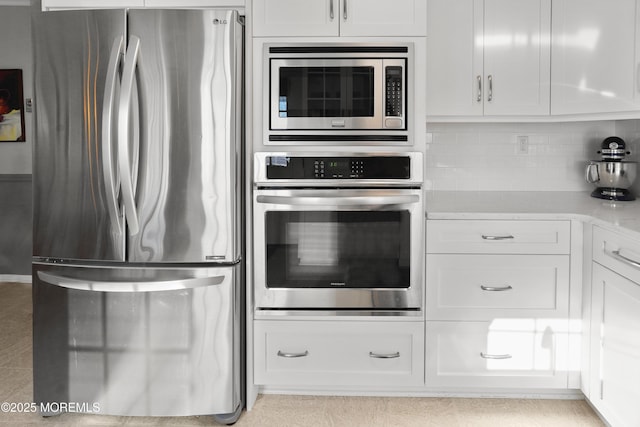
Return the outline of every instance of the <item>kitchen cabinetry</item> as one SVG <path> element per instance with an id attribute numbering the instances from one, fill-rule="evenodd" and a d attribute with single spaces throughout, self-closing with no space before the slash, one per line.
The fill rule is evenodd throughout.
<path id="1" fill-rule="evenodd" d="M 593 239 L 593 261 L 591 321 L 591 382 L 589 400 L 612 426 L 640 426 L 640 408 L 637 403 L 640 399 L 640 392 L 637 386 L 640 380 L 640 315 L 640 242 L 594 226 Z"/>
<path id="2" fill-rule="evenodd" d="M 569 351 L 570 221 L 521 221 L 427 220 L 426 313 L 426 386 L 461 387 L 498 387 L 567 388 Z"/>
<path id="3" fill-rule="evenodd" d="M 89 3 L 85 0 L 42 0 L 42 10 L 69 9 L 89 9 L 112 8 L 141 8 L 145 7 L 150 8 L 182 8 L 215 7 L 232 7 L 241 8 L 245 6 L 245 0 L 186 0 L 182 1 L 170 0 L 95 0 Z"/>
<path id="4" fill-rule="evenodd" d="M 426 5 L 425 0 L 260 0 L 253 2 L 253 32 L 256 37 L 281 36 L 321 36 L 325 37 L 346 36 L 426 36 Z"/>
<path id="5" fill-rule="evenodd" d="M 255 355 L 255 384 L 273 386 L 350 386 L 373 385 L 377 387 L 422 385 L 424 381 L 424 322 L 335 321 L 260 320 L 254 323 Z"/>
<path id="6" fill-rule="evenodd" d="M 429 120 L 449 116 L 493 116 L 548 115 L 550 106 L 550 79 L 551 67 L 550 58 L 551 0 L 544 0 L 428 0 L 427 23 L 427 115 Z"/>
<path id="7" fill-rule="evenodd" d="M 640 103 L 640 93 L 638 89 L 640 74 L 640 40 L 637 35 L 640 9 L 640 2 L 636 0 L 618 0 L 613 2 L 574 0 L 553 0 L 552 82 L 551 115 L 593 113 L 624 112 L 638 110 Z"/>

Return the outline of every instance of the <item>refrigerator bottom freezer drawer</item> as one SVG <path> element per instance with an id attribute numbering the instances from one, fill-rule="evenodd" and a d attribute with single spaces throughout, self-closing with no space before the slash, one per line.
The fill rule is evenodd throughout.
<path id="1" fill-rule="evenodd" d="M 166 416 L 228 414 L 237 410 L 241 403 L 242 338 L 240 265 L 215 268 L 108 268 L 33 264 L 34 340 L 34 400 L 42 408 L 50 408 L 52 413 L 65 410 L 113 415 Z"/>

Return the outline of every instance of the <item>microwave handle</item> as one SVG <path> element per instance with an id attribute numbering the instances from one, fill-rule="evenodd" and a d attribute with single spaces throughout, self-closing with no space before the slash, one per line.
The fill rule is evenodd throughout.
<path id="1" fill-rule="evenodd" d="M 256 199 L 258 203 L 295 206 L 301 205 L 316 206 L 360 206 L 383 205 L 397 205 L 418 203 L 420 199 L 418 195 L 382 196 L 347 196 L 343 197 L 295 196 L 286 196 L 260 195 Z"/>

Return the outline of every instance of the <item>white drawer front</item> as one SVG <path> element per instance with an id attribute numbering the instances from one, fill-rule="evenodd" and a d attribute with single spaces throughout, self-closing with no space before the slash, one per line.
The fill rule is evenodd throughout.
<path id="1" fill-rule="evenodd" d="M 426 386 L 463 387 L 505 387 L 528 388 L 567 388 L 567 378 L 568 320 L 536 319 L 498 319 L 491 322 L 427 322 L 426 369 Z"/>
<path id="2" fill-rule="evenodd" d="M 424 385 L 423 347 L 424 343 L 424 324 L 420 322 L 387 322 L 281 321 L 256 321 L 254 333 L 255 339 L 255 383 L 263 385 L 374 385 L 381 387 L 388 385 Z"/>
<path id="3" fill-rule="evenodd" d="M 488 220 L 427 220 L 427 253 L 457 253 L 518 254 L 570 254 L 570 221 Z"/>
<path id="4" fill-rule="evenodd" d="M 597 262 L 630 279 L 635 282 L 640 284 L 640 241 L 625 236 L 621 234 L 603 229 L 594 225 L 593 232 L 593 259 Z"/>
<path id="5" fill-rule="evenodd" d="M 568 316 L 569 289 L 569 255 L 448 255 L 428 254 L 427 258 L 426 273 L 426 315 L 428 320 L 487 320 L 504 317 L 522 318 L 554 316 Z"/>

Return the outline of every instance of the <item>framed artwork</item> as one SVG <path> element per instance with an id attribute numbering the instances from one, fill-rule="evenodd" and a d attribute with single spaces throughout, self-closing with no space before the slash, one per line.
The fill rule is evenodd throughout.
<path id="1" fill-rule="evenodd" d="M 0 142 L 25 142 L 25 124 L 24 109 L 23 88 L 22 69 L 0 69 Z"/>

